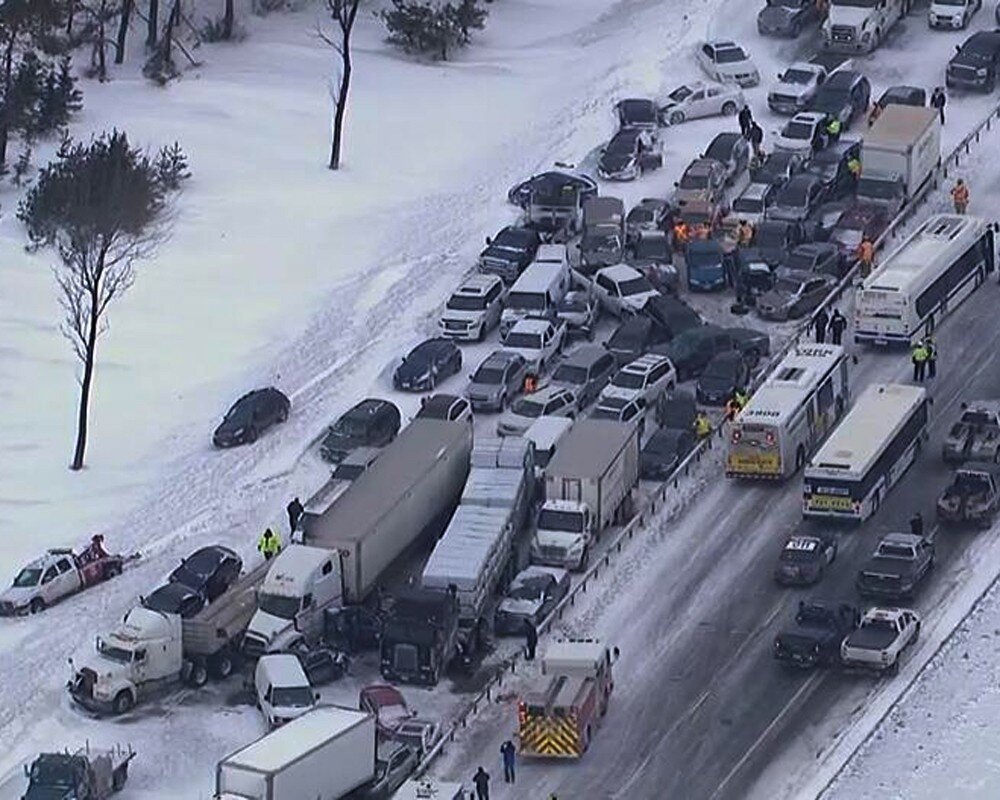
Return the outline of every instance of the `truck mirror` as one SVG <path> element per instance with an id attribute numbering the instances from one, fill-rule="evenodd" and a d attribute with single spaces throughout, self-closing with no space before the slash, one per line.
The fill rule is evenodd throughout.
<path id="1" fill-rule="evenodd" d="M 489 236 L 485 237 L 485 242 L 488 247 L 492 242 L 491 237 L 487 237 Z"/>
<path id="2" fill-rule="evenodd" d="M 963 411 L 967 409 L 968 408 L 968 404 L 964 402 L 960 402 L 960 407 Z"/>
<path id="3" fill-rule="evenodd" d="M 320 700 L 320 693 L 318 692 L 314 692 L 314 698 L 317 702 L 318 701 Z"/>

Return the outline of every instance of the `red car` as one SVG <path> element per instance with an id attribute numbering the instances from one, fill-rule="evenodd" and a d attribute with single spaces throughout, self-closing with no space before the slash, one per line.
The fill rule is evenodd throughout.
<path id="1" fill-rule="evenodd" d="M 384 738 L 392 738 L 401 724 L 414 716 L 401 692 L 393 686 L 385 684 L 374 684 L 362 688 L 359 694 L 359 709 L 374 714 L 376 719 L 376 725 L 379 735 Z"/>

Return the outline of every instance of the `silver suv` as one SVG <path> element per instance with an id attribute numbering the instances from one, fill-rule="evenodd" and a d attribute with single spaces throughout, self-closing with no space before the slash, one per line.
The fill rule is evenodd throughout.
<path id="1" fill-rule="evenodd" d="M 502 411 L 511 399 L 522 390 L 527 369 L 527 363 L 520 353 L 498 349 L 485 359 L 470 377 L 470 382 L 466 390 L 466 395 L 470 401 L 474 411 L 488 410 Z"/>

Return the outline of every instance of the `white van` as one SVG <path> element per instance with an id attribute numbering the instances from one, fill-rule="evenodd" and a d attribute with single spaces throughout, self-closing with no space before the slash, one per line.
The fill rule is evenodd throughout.
<path id="1" fill-rule="evenodd" d="M 253 676 L 257 698 L 257 703 L 270 729 L 276 728 L 304 714 L 313 708 L 319 697 L 313 690 L 297 657 L 290 654 L 271 654 L 260 657 Z"/>
<path id="2" fill-rule="evenodd" d="M 537 418 L 526 431 L 523 436 L 534 444 L 535 456 L 535 472 L 536 478 L 541 478 L 544 474 L 544 469 L 555 453 L 558 443 L 573 425 L 573 420 L 568 417 L 561 417 L 544 415 Z"/>
<path id="3" fill-rule="evenodd" d="M 571 274 L 566 245 L 541 245 L 535 259 L 525 270 L 512 286 L 508 294 L 501 320 L 500 329 L 501 341 L 518 320 L 530 316 L 555 317 L 559 304 L 571 287 Z"/>

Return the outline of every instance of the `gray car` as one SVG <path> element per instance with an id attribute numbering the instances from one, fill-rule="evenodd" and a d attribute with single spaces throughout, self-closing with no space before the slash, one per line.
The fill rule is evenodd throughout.
<path id="1" fill-rule="evenodd" d="M 474 411 L 502 411 L 511 399 L 519 393 L 523 388 L 527 367 L 524 357 L 518 353 L 498 349 L 485 359 L 470 377 L 470 382 L 466 389 L 466 395 L 469 399 Z"/>
<path id="2" fill-rule="evenodd" d="M 774 287 L 759 298 L 757 302 L 757 310 L 764 319 L 787 320 L 801 317 L 813 311 L 823 300 L 835 285 L 835 279 L 830 276 L 784 269 L 778 269 Z"/>
<path id="3" fill-rule="evenodd" d="M 824 193 L 823 181 L 817 176 L 809 174 L 799 174 L 791 178 L 778 192 L 773 205 L 766 212 L 766 218 L 787 221 L 805 221 L 822 200 Z"/>
<path id="4" fill-rule="evenodd" d="M 552 377 L 552 384 L 567 387 L 577 395 L 579 408 L 584 408 L 596 398 L 615 372 L 617 367 L 613 356 L 603 347 L 596 345 L 588 345 L 577 349 L 560 363 Z"/>

